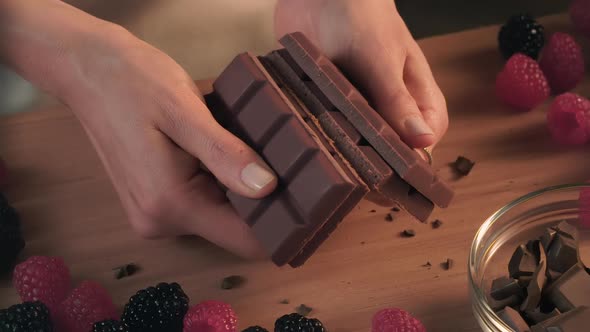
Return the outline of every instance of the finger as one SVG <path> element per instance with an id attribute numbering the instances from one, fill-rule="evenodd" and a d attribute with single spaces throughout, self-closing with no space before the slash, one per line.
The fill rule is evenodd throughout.
<path id="1" fill-rule="evenodd" d="M 433 144 L 435 140 L 434 132 L 425 121 L 422 113 L 406 86 L 403 77 L 403 71 L 406 55 L 404 50 L 394 47 L 392 42 L 382 42 L 375 39 L 366 44 L 354 48 L 345 70 L 352 73 L 353 79 L 361 85 L 378 111 L 408 145 L 415 148 L 421 148 Z"/>
<path id="2" fill-rule="evenodd" d="M 198 235 L 231 252 L 245 258 L 261 258 L 267 256 L 260 243 L 253 235 L 249 227 L 236 213 L 225 197 L 224 193 L 216 184 L 216 180 L 210 175 L 201 171 L 187 183 L 185 190 L 179 192 L 176 200 L 179 204 L 175 210 L 181 215 L 175 216 L 180 220 L 184 220 L 183 231 L 186 234 Z"/>
<path id="3" fill-rule="evenodd" d="M 435 139 L 435 143 L 439 141 L 446 132 L 448 127 L 449 122 L 446 103 L 444 96 L 435 80 L 429 65 L 424 55 L 417 44 L 409 52 L 404 69 L 404 79 L 406 87 L 416 103 L 425 121 L 434 133 Z"/>
<path id="4" fill-rule="evenodd" d="M 277 179 L 269 166 L 247 145 L 218 124 L 209 111 L 203 101 L 191 92 L 178 103 L 172 107 L 164 107 L 173 110 L 166 113 L 166 119 L 159 125 L 161 130 L 186 151 L 199 159 L 218 180 L 232 191 L 241 195 L 253 198 L 260 198 L 270 193 L 276 187 Z"/>

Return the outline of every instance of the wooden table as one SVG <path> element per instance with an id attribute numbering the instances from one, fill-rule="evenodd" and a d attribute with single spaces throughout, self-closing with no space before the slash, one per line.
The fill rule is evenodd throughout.
<path id="1" fill-rule="evenodd" d="M 255 324 L 271 327 L 274 319 L 302 303 L 314 308 L 312 315 L 318 317 L 334 332 L 368 332 L 373 313 L 383 307 L 392 306 L 405 308 L 420 318 L 430 331 L 479 331 L 472 314 L 467 287 L 467 254 L 473 235 L 483 220 L 500 206 L 525 193 L 549 185 L 587 180 L 590 176 L 590 154 L 588 147 L 561 148 L 552 143 L 545 126 L 546 105 L 526 114 L 511 113 L 498 103 L 493 96 L 493 81 L 502 64 L 496 45 L 497 26 L 424 40 L 420 43 L 447 98 L 451 117 L 450 131 L 435 152 L 435 166 L 443 178 L 452 178 L 448 165 L 460 154 L 477 161 L 472 174 L 464 178 L 451 180 L 457 192 L 455 203 L 449 209 L 436 211 L 433 217 L 445 221 L 442 228 L 434 230 L 400 213 L 392 224 L 384 221 L 385 209 L 372 213 L 373 205 L 363 202 L 308 263 L 300 269 L 278 268 L 267 262 L 248 262 L 232 256 L 200 239 L 190 238 L 150 241 L 141 239 L 132 232 L 108 178 L 83 131 L 69 111 L 58 105 L 40 107 L 39 111 L 0 118 L 0 155 L 7 160 L 12 176 L 5 192 L 22 214 L 27 245 L 23 257 L 34 255 L 55 255 L 64 257 L 76 280 L 93 279 L 102 283 L 110 290 L 117 304 L 123 305 L 136 290 L 161 281 L 176 281 L 182 284 L 194 303 L 207 299 L 218 299 L 232 303 L 240 318 L 240 327 Z M 144 269 L 135 276 L 120 280 L 114 280 L 111 268 L 129 262 L 139 263 Z M 243 288 L 231 290 L 220 290 L 220 280 L 231 274 L 245 275 L 249 280 Z M 0 308 L 19 301 L 7 279 L 0 281 Z M 564 15 L 544 18 L 548 31 L 570 31 L 569 21 Z M 411 239 L 399 238 L 399 231 L 410 227 L 416 230 L 417 236 Z M 443 271 L 438 264 L 451 257 L 456 263 L 450 271 Z M 589 95 L 590 83 L 587 79 L 576 91 Z M 421 267 L 428 261 L 432 263 L 432 268 Z M 290 304 L 280 304 L 282 299 L 289 299 Z"/>

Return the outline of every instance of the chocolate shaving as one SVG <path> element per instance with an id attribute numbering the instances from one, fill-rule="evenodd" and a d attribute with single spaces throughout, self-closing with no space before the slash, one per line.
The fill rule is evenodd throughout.
<path id="1" fill-rule="evenodd" d="M 306 316 L 310 314 L 311 313 L 313 309 L 310 307 L 304 304 L 302 304 L 295 308 L 295 311 L 302 316 Z"/>
<path id="2" fill-rule="evenodd" d="M 475 164 L 476 163 L 462 156 L 459 156 L 456 160 L 452 165 L 453 168 L 455 172 L 463 176 L 467 176 L 471 171 Z"/>
<path id="3" fill-rule="evenodd" d="M 410 229 L 407 229 L 403 231 L 399 234 L 403 237 L 409 238 L 410 237 L 414 237 L 416 234 L 414 230 Z"/>
<path id="4" fill-rule="evenodd" d="M 450 258 L 446 258 L 448 259 L 446 261 L 441 263 L 441 267 L 445 270 L 450 270 L 453 266 L 454 261 Z"/>
<path id="5" fill-rule="evenodd" d="M 131 276 L 136 273 L 140 270 L 139 266 L 133 263 L 129 263 L 122 266 L 117 267 L 112 270 L 115 271 L 115 279 L 119 280 L 120 279 Z"/>
<path id="6" fill-rule="evenodd" d="M 433 229 L 437 229 L 441 227 L 443 223 L 441 220 L 437 219 L 432 222 L 431 221 L 431 225 Z"/>
<path id="7" fill-rule="evenodd" d="M 394 219 L 392 214 L 390 213 L 388 213 L 385 217 L 385 221 L 390 222 L 392 222 Z"/>
<path id="8" fill-rule="evenodd" d="M 222 280 L 221 284 L 221 288 L 227 290 L 241 287 L 246 281 L 246 278 L 242 276 L 237 275 L 233 275 L 227 277 Z"/>

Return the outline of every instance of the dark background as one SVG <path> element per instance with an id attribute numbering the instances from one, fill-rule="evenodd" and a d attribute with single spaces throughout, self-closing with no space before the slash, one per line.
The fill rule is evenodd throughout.
<path id="1" fill-rule="evenodd" d="M 429 36 L 448 33 L 482 26 L 501 23 L 514 13 L 527 12 L 535 16 L 540 16 L 567 11 L 569 0 L 498 0 L 494 1 L 462 0 L 396 0 L 397 7 L 415 38 L 421 38 Z"/>

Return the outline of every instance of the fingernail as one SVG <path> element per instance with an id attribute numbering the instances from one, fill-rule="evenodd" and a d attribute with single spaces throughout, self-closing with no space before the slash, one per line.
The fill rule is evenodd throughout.
<path id="1" fill-rule="evenodd" d="M 268 170 L 264 167 L 255 162 L 254 162 L 247 165 L 241 172 L 241 176 L 243 183 L 251 189 L 257 192 L 261 190 L 271 183 L 275 178 L 274 174 Z"/>
<path id="2" fill-rule="evenodd" d="M 416 136 L 427 135 L 434 135 L 434 133 L 430 127 L 424 122 L 424 120 L 418 117 L 412 117 L 408 119 L 407 119 L 404 124 L 406 129 L 410 135 Z"/>

